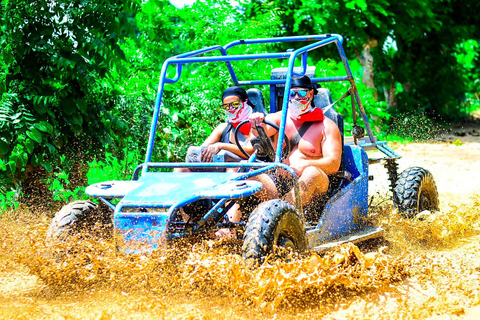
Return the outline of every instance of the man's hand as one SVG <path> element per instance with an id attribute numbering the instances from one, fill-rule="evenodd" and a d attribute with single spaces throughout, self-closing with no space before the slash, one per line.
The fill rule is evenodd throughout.
<path id="1" fill-rule="evenodd" d="M 306 168 L 312 165 L 310 163 L 307 159 L 298 159 L 298 160 L 291 162 L 290 163 L 291 168 L 294 170 L 298 177 L 300 177 L 303 173 Z"/>
<path id="2" fill-rule="evenodd" d="M 252 127 L 253 128 L 257 128 L 255 127 L 260 126 L 265 127 L 265 123 L 263 122 L 265 118 L 265 116 L 263 113 L 259 112 L 255 112 L 249 116 L 249 120 Z"/>
<path id="3" fill-rule="evenodd" d="M 208 146 L 203 150 L 202 149 L 201 157 L 201 161 L 204 162 L 212 162 L 213 160 L 213 156 L 217 154 L 221 149 L 221 143 L 217 142 Z"/>

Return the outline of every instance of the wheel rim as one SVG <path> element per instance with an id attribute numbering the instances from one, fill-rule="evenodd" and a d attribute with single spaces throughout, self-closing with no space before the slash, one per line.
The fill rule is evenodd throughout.
<path id="1" fill-rule="evenodd" d="M 284 235 L 280 235 L 277 241 L 277 246 L 283 248 L 287 250 L 295 250 L 296 248 L 295 244 L 294 244 L 293 240 Z"/>
<path id="2" fill-rule="evenodd" d="M 421 192 L 419 199 L 418 212 L 421 212 L 425 210 L 430 210 L 432 205 L 431 204 L 430 198 L 427 196 L 429 195 L 424 192 Z"/>

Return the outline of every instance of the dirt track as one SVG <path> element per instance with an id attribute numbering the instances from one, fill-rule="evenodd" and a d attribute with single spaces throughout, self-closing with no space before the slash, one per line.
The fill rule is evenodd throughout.
<path id="1" fill-rule="evenodd" d="M 400 161 L 400 170 L 415 165 L 428 169 L 436 179 L 441 203 L 441 212 L 416 225 L 399 220 L 391 210 L 383 209 L 377 219 L 387 230 L 387 237 L 392 243 L 391 251 L 368 254 L 359 253 L 347 246 L 329 258 L 313 256 L 291 264 L 278 264 L 272 269 L 263 269 L 255 273 L 243 269 L 234 245 L 208 243 L 171 257 L 181 257 L 176 260 L 158 262 L 151 258 L 134 258 L 116 257 L 110 244 L 101 242 L 86 244 L 87 249 L 63 263 L 53 262 L 43 255 L 45 244 L 41 241 L 48 222 L 47 217 L 37 221 L 29 219 L 27 213 L 20 219 L 0 219 L 0 230 L 3 234 L 0 251 L 0 319 L 259 319 L 308 319 L 313 318 L 336 319 L 480 319 L 480 229 L 478 221 L 480 214 L 480 137 L 468 134 L 464 137 L 448 136 L 431 143 L 392 144 L 393 149 L 404 156 Z M 384 168 L 378 167 L 371 170 L 376 179 L 370 184 L 372 194 L 378 199 L 384 199 L 388 184 Z M 468 127 L 467 132 L 480 132 L 480 127 Z"/>

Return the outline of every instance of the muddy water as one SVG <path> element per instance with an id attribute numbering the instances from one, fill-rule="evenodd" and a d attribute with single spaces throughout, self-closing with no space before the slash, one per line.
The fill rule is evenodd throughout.
<path id="1" fill-rule="evenodd" d="M 403 220 L 392 210 L 380 172 L 372 188 L 371 220 L 385 228 L 389 246 L 375 247 L 373 251 L 347 244 L 323 256 L 311 253 L 288 262 L 274 261 L 256 270 L 246 269 L 241 259 L 239 243 L 207 240 L 194 244 L 186 244 L 149 256 L 123 256 L 116 253 L 111 241 L 103 239 L 78 239 L 77 244 L 65 243 L 52 249 L 43 239 L 49 222 L 48 217 L 26 212 L 3 216 L 0 220 L 1 243 L 0 256 L 0 319 L 260 319 L 308 319 L 313 318 L 336 319 L 444 319 L 461 317 L 474 319 L 480 316 L 480 230 L 479 223 L 480 209 L 479 184 L 471 177 L 480 177 L 480 143 L 472 142 L 457 146 L 449 143 L 396 145 L 396 151 L 407 155 L 401 161 L 401 169 L 414 164 L 428 168 L 436 178 L 441 200 L 441 212 L 428 215 L 421 221 Z"/>

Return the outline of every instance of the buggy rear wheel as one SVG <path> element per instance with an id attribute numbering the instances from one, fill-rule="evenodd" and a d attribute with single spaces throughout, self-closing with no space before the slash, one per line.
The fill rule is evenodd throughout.
<path id="1" fill-rule="evenodd" d="M 434 179 L 431 173 L 427 170 L 420 167 L 411 167 L 402 172 L 395 186 L 393 195 L 394 199 L 394 206 L 399 209 L 400 214 L 406 218 L 414 218 L 419 213 L 425 210 L 438 210 L 439 204 L 438 193 Z"/>
<path id="2" fill-rule="evenodd" d="M 302 252 L 307 249 L 307 242 L 305 228 L 304 224 L 300 216 L 293 206 L 285 201 L 277 200 L 271 200 L 261 204 L 252 212 L 247 223 L 242 247 L 243 257 L 247 265 L 251 267 L 257 266 L 264 262 L 266 256 L 272 253 L 275 247 L 280 247 L 290 251 Z"/>
<path id="3" fill-rule="evenodd" d="M 64 206 L 60 211 L 56 213 L 50 225 L 46 235 L 47 240 L 65 240 L 72 236 L 84 234 L 92 235 L 93 234 L 112 235 L 113 228 L 112 217 L 109 211 L 99 207 L 96 203 L 89 201 L 75 201 Z"/>

